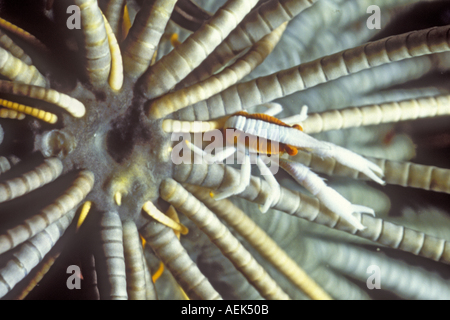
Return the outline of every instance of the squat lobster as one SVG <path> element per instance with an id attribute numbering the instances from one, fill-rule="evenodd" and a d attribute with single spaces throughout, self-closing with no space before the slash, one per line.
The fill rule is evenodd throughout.
<path id="1" fill-rule="evenodd" d="M 302 111 L 299 115 L 283 119 L 272 117 L 282 110 L 280 105 L 272 103 L 266 113 L 254 114 L 248 114 L 244 112 L 239 112 L 220 120 L 210 121 L 210 125 L 200 126 L 204 128 L 214 128 L 221 127 L 224 132 L 228 147 L 216 151 L 215 155 L 211 157 L 206 152 L 187 141 L 189 148 L 194 152 L 213 162 L 220 162 L 237 152 L 242 160 L 240 179 L 238 185 L 230 187 L 220 193 L 211 195 L 218 200 L 243 192 L 250 182 L 251 170 L 251 156 L 256 157 L 256 163 L 261 173 L 270 186 L 272 191 L 261 209 L 265 213 L 271 206 L 279 201 L 280 195 L 280 186 L 263 160 L 267 160 L 267 156 L 282 155 L 282 154 L 295 155 L 298 148 L 306 149 L 324 157 L 332 157 L 338 162 L 346 166 L 362 172 L 378 183 L 384 184 L 384 181 L 376 174 L 383 175 L 381 168 L 368 160 L 346 149 L 328 142 L 319 141 L 303 132 L 301 126 L 293 123 L 298 123 L 306 119 L 307 108 L 303 107 Z M 307 167 L 299 163 L 279 158 L 279 165 L 286 171 L 300 184 L 314 195 L 329 209 L 343 218 L 360 231 L 365 228 L 352 214 L 353 211 L 375 215 L 371 208 L 352 204 L 333 189 L 327 186 L 324 181 Z M 164 120 L 163 127 L 167 131 L 175 127 L 182 128 L 184 124 L 176 123 L 172 120 Z M 226 129 L 233 129 L 233 132 Z"/>

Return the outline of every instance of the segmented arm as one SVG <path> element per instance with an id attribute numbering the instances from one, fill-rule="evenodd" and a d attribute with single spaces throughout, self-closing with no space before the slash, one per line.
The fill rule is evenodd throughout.
<path id="1" fill-rule="evenodd" d="M 302 104 L 317 108 L 316 112 L 334 109 L 345 108 L 353 104 L 353 100 L 355 96 L 368 94 L 371 92 L 376 92 L 389 87 L 404 83 L 413 79 L 417 79 L 436 68 L 435 61 L 435 55 L 418 57 L 380 66 L 365 70 L 336 80 L 321 84 L 312 88 L 297 92 L 290 96 L 282 99 L 283 108 L 290 108 L 295 111 L 299 106 L 297 101 L 302 101 Z M 184 116 L 186 121 L 192 118 L 186 118 L 187 115 L 183 113 L 180 117 Z M 193 108 L 189 106 L 187 109 Z"/>
<path id="2" fill-rule="evenodd" d="M 81 18 L 81 27 L 84 37 L 84 46 L 86 58 L 86 69 L 88 78 L 91 83 L 96 86 L 101 85 L 107 81 L 110 72 L 111 64 L 111 57 L 108 40 L 102 14 L 99 8 L 96 0 L 74 0 L 74 3 L 80 8 Z"/>
<path id="3" fill-rule="evenodd" d="M 34 169 L 16 178 L 0 183 L 0 203 L 19 197 L 43 186 L 44 185 L 49 183 L 61 175 L 63 168 L 61 161 L 57 158 L 44 159 L 44 163 L 38 166 Z"/>
<path id="4" fill-rule="evenodd" d="M 354 212 L 362 212 L 369 213 L 374 215 L 374 211 L 369 208 L 353 204 L 343 197 L 336 191 L 326 185 L 322 178 L 314 173 L 307 167 L 296 162 L 293 162 L 280 159 L 280 166 L 292 176 L 298 183 L 304 187 L 316 197 L 328 208 L 332 211 L 336 213 L 350 223 L 359 230 L 363 230 L 364 226 L 351 214 Z"/>
<path id="5" fill-rule="evenodd" d="M 352 145 L 352 151 L 365 156 L 363 157 L 370 157 L 387 159 L 395 161 L 408 161 L 416 156 L 416 146 L 410 136 L 406 134 L 395 134 L 392 139 L 385 141 L 376 141 L 371 144 L 360 144 Z M 383 131 L 378 132 L 378 136 L 376 130 L 375 132 L 369 129 L 366 139 L 369 139 L 370 131 L 372 131 L 373 137 L 377 136 L 381 138 Z M 362 133 L 360 138 L 363 138 L 364 133 Z M 390 137 L 388 132 L 388 135 L 384 137 Z"/>
<path id="6" fill-rule="evenodd" d="M 106 276 L 108 280 L 108 285 L 106 290 L 108 299 L 115 300 L 128 300 L 127 289 L 127 285 L 123 240 L 122 224 L 118 212 L 106 212 L 102 214 L 100 222 L 100 228 L 101 262 L 106 266 Z"/>
<path id="7" fill-rule="evenodd" d="M 446 26 L 415 31 L 372 42 L 303 64 L 263 77 L 246 82 L 234 85 L 220 93 L 204 101 L 207 105 L 207 109 L 218 108 L 217 115 L 231 114 L 256 105 L 265 103 L 320 84 L 367 69 L 392 62 L 434 53 L 449 51 L 449 46 L 447 39 L 447 34 L 450 27 Z M 193 109 L 201 107 L 196 105 Z"/>
<path id="8" fill-rule="evenodd" d="M 11 164 L 9 160 L 6 157 L 0 156 L 0 174 L 1 174 L 11 169 Z"/>
<path id="9" fill-rule="evenodd" d="M 161 185 L 160 192 L 162 198 L 170 203 L 195 223 L 210 239 L 235 266 L 259 292 L 262 296 L 268 299 L 272 299 L 283 300 L 290 299 L 277 284 L 257 262 L 252 256 L 221 222 L 217 217 L 198 200 L 194 197 L 179 184 L 175 181 L 171 179 L 165 179 Z"/>
<path id="10" fill-rule="evenodd" d="M 305 30 L 300 40 L 304 46 L 309 46 L 313 49 L 308 51 L 313 51 L 315 46 L 320 42 L 331 47 L 334 45 L 326 42 L 327 39 L 322 38 L 323 34 L 319 32 L 329 29 L 338 30 L 339 34 L 343 34 L 343 28 L 355 22 L 359 19 L 364 19 L 360 23 L 365 30 L 372 31 L 366 27 L 366 23 L 368 16 L 367 9 L 372 5 L 376 4 L 381 10 L 383 14 L 387 12 L 393 8 L 412 3 L 417 2 L 417 0 L 380 0 L 375 3 L 370 0 L 342 1 L 340 4 L 333 0 L 329 1 L 319 1 L 316 6 L 310 9 L 303 17 L 294 23 L 297 30 Z M 383 15 L 382 24 L 386 23 L 387 18 Z M 317 40 L 316 43 L 313 44 L 313 40 Z M 330 49 L 326 52 L 330 53 Z M 304 61 L 310 61 L 311 59 Z"/>
<path id="11" fill-rule="evenodd" d="M 203 23 L 211 18 L 211 14 L 204 10 L 191 0 L 180 0 L 175 7 L 171 18 L 174 22 L 183 28 L 193 32 L 197 31 L 203 24 Z"/>
<path id="12" fill-rule="evenodd" d="M 314 138 L 306 134 L 302 131 L 287 125 L 279 125 L 281 124 L 266 121 L 262 121 L 259 119 L 249 118 L 244 115 L 239 115 L 234 115 L 228 118 L 223 128 L 229 128 L 236 129 L 245 133 L 245 134 L 291 145 L 304 148 L 321 148 L 329 149 L 329 146 L 325 146 L 325 143 Z"/>
<path id="13" fill-rule="evenodd" d="M 123 66 L 122 57 L 117 39 L 108 21 L 104 15 L 103 16 L 106 32 L 108 39 L 109 46 L 111 57 L 111 68 L 109 78 L 109 84 L 112 89 L 116 91 L 120 90 L 123 84 Z"/>
<path id="14" fill-rule="evenodd" d="M 373 252 L 354 246 L 344 245 L 330 241 L 318 239 L 311 243 L 311 249 L 322 261 L 322 263 L 343 274 L 359 280 L 366 284 L 368 276 L 367 268 L 374 265 L 380 267 L 382 287 L 406 299 L 449 299 L 450 295 L 449 282 L 436 274 L 427 272 L 424 268 L 405 263 L 399 259 L 391 259 L 387 257 L 382 253 L 373 254 Z M 405 282 L 401 279 L 409 279 Z"/>
<path id="15" fill-rule="evenodd" d="M 31 98 L 40 100 L 54 104 L 62 108 L 74 116 L 78 118 L 84 116 L 85 112 L 85 107 L 83 103 L 76 99 L 52 89 L 43 88 L 38 86 L 34 86 L 25 84 L 2 80 L 0 80 L 0 91 L 6 93 L 10 93 L 15 95 L 24 96 Z"/>
<path id="16" fill-rule="evenodd" d="M 149 66 L 154 53 L 172 13 L 177 0 L 145 0 L 138 14 L 123 45 L 124 65 L 125 70 L 131 77 L 138 77 L 142 75 Z"/>
<path id="17" fill-rule="evenodd" d="M 126 267 L 127 289 L 129 300 L 145 300 L 147 295 L 146 288 L 143 251 L 137 228 L 133 221 L 125 221 L 123 224 L 123 240 L 125 263 Z"/>
<path id="18" fill-rule="evenodd" d="M 1 108 L 0 111 L 0 118 L 5 118 L 12 119 L 23 120 L 26 116 L 25 114 L 18 112 L 14 110 L 10 109 Z"/>
<path id="19" fill-rule="evenodd" d="M 30 57 L 24 52 L 22 48 L 15 44 L 12 39 L 2 32 L 0 30 L 0 46 L 5 49 L 9 51 L 13 56 L 19 59 L 28 65 L 32 65 L 32 61 Z"/>
<path id="20" fill-rule="evenodd" d="M 367 158 L 382 169 L 384 173 L 385 182 L 391 184 L 441 192 L 450 193 L 450 170 L 433 166 L 422 165 L 409 162 L 400 162 L 383 159 Z M 311 154 L 301 151 L 292 159 L 311 168 L 312 170 L 332 176 L 337 176 L 350 177 L 356 179 L 369 179 L 365 175 L 353 169 L 344 166 L 336 162 L 336 160 L 330 158 L 324 159 L 317 155 Z"/>
<path id="21" fill-rule="evenodd" d="M 304 132 L 309 134 L 332 130 L 338 130 L 353 127 L 357 127 L 409 120 L 414 120 L 419 118 L 432 117 L 450 114 L 450 95 L 441 95 L 434 97 L 426 97 L 395 102 L 391 102 L 360 107 L 355 107 L 309 114 L 307 119 L 299 124 L 303 127 Z"/>
<path id="22" fill-rule="evenodd" d="M 13 24 L 1 18 L 0 19 L 0 27 L 20 37 L 26 41 L 37 47 L 41 49 L 47 50 L 44 44 L 34 36 L 28 32 Z"/>
<path id="23" fill-rule="evenodd" d="M 75 210 L 71 210 L 70 212 L 56 221 L 27 241 L 22 244 L 18 250 L 13 254 L 13 258 L 9 260 L 5 267 L 0 270 L 0 298 L 6 294 L 36 266 L 52 248 L 63 234 L 72 221 L 75 214 Z"/>
<path id="24" fill-rule="evenodd" d="M 223 7 L 219 9 L 213 17 L 204 25 L 179 46 L 175 48 L 144 73 L 142 80 L 141 91 L 147 99 L 152 99 L 160 96 L 166 93 L 176 84 L 183 79 L 209 55 L 237 25 L 244 17 L 258 2 L 258 0 L 229 0 Z M 176 65 L 176 68 L 171 67 Z"/>
<path id="25" fill-rule="evenodd" d="M 171 229 L 155 221 L 149 221 L 140 229 L 140 233 L 166 266 L 189 297 L 193 299 L 213 300 L 222 299 L 216 291 L 191 259 Z"/>
<path id="26" fill-rule="evenodd" d="M 188 233 L 188 229 L 177 221 L 175 221 L 166 215 L 164 214 L 155 207 L 152 202 L 149 201 L 143 204 L 143 211 L 144 211 L 150 216 L 157 221 L 166 226 L 174 230 L 174 232 L 179 233 L 185 235 Z"/>
<path id="27" fill-rule="evenodd" d="M 195 103 L 207 99 L 213 95 L 218 93 L 239 81 L 255 69 L 258 65 L 262 63 L 275 47 L 287 26 L 287 23 L 283 23 L 282 25 L 256 43 L 249 52 L 239 59 L 231 66 L 203 81 L 192 86 L 167 94 L 153 102 L 149 107 L 148 117 L 152 119 L 162 118 L 169 114 Z M 201 115 L 208 115 L 208 112 L 200 112 L 198 119 L 202 120 Z"/>
<path id="28" fill-rule="evenodd" d="M 19 59 L 15 57 L 8 51 L 0 47 L 0 74 L 13 81 L 44 87 L 47 85 L 47 82 L 41 73 L 32 65 L 28 65 Z"/>
<path id="29" fill-rule="evenodd" d="M 58 118 L 55 114 L 36 108 L 28 106 L 14 102 L 6 100 L 0 99 L 0 106 L 2 106 L 16 111 L 25 114 L 30 115 L 40 120 L 53 124 L 57 122 Z"/>
<path id="30" fill-rule="evenodd" d="M 221 200 L 217 201 L 212 199 L 206 189 L 193 185 L 185 184 L 184 187 L 207 206 L 221 219 L 231 226 L 243 237 L 266 259 L 271 263 L 301 290 L 307 294 L 310 298 L 320 300 L 330 300 L 331 298 L 326 292 L 297 265 L 295 261 L 291 259 L 277 243 L 273 240 L 241 210 L 229 200 Z"/>
<path id="31" fill-rule="evenodd" d="M 184 87 L 205 79 L 213 74 L 244 49 L 253 45 L 265 36 L 280 26 L 284 22 L 289 21 L 301 12 L 314 4 L 318 0 L 272 0 L 266 2 L 256 10 L 252 11 L 204 61 L 186 77 L 180 85 Z"/>
<path id="32" fill-rule="evenodd" d="M 97 278 L 96 265 L 95 256 L 91 253 L 86 254 L 80 256 L 82 268 L 82 272 L 84 279 L 84 283 L 85 289 L 90 300 L 99 300 L 100 296 L 98 288 Z"/>
<path id="33" fill-rule="evenodd" d="M 94 182 L 94 175 L 89 171 L 81 171 L 74 182 L 64 194 L 56 199 L 53 203 L 41 210 L 40 213 L 26 220 L 21 224 L 8 230 L 4 233 L 0 235 L 0 254 L 5 252 L 13 248 L 27 240 L 46 228 L 47 227 L 62 216 L 66 214 L 80 203 L 92 189 Z"/>
<path id="34" fill-rule="evenodd" d="M 54 0 L 46 0 L 46 10 L 51 10 L 53 6 L 54 2 Z"/>
<path id="35" fill-rule="evenodd" d="M 143 256 L 144 276 L 146 288 L 146 299 L 149 300 L 156 300 L 158 299 L 156 289 L 153 281 L 152 280 L 152 276 L 151 276 L 147 261 L 145 257 L 146 256 Z"/>
<path id="36" fill-rule="evenodd" d="M 317 199 L 281 187 L 281 193 L 280 200 L 273 204 L 272 208 L 320 224 L 356 235 L 381 244 L 435 260 L 450 264 L 450 243 L 444 240 L 429 236 L 421 232 L 410 229 L 366 215 L 355 213 L 355 216 L 366 229 L 359 231 L 320 203 Z M 228 166 L 211 165 L 207 166 L 197 165 L 181 165 L 174 173 L 174 177 L 179 181 L 215 189 L 222 185 L 235 181 L 238 174 L 235 169 Z M 260 178 L 252 177 L 249 186 L 238 196 L 256 203 L 264 204 L 271 191 L 267 182 Z M 207 171 L 198 177 L 192 177 L 191 173 L 199 175 L 200 171 Z M 196 170 L 191 170 L 196 166 L 201 166 Z"/>
<path id="37" fill-rule="evenodd" d="M 208 121 L 183 121 L 168 119 L 163 120 L 162 125 L 162 129 L 166 132 L 170 133 L 172 132 L 195 133 L 211 131 L 217 129 L 221 129 L 223 128 L 227 118 L 224 117 L 219 119 Z"/>
<path id="38" fill-rule="evenodd" d="M 120 37 L 121 27 L 122 18 L 125 4 L 125 0 L 109 0 L 106 5 L 103 11 L 105 16 L 111 27 L 111 29 L 117 39 Z"/>

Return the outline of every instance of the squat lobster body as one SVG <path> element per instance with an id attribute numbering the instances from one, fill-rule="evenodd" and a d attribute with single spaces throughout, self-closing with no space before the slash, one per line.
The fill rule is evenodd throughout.
<path id="1" fill-rule="evenodd" d="M 225 123 L 225 128 L 234 128 L 240 131 L 234 135 L 232 143 L 236 143 L 239 139 L 241 135 L 240 132 L 246 134 L 250 134 L 256 138 L 252 141 L 246 142 L 245 141 L 245 146 L 250 152 L 269 155 L 286 153 L 291 156 L 295 156 L 298 152 L 297 148 L 291 145 L 282 143 L 276 143 L 275 147 L 273 147 L 273 140 L 269 136 L 266 138 L 258 134 L 250 133 L 255 131 L 260 133 L 265 130 L 274 130 L 275 125 L 280 129 L 286 128 L 295 129 L 302 131 L 302 127 L 297 124 L 293 125 L 292 127 L 278 119 L 269 115 L 263 113 L 259 114 L 249 114 L 244 111 L 240 111 L 229 117 Z M 230 142 L 230 137 L 225 138 Z M 256 128 L 252 130 L 248 128 Z M 249 144 L 253 141 L 253 145 Z"/>
<path id="2" fill-rule="evenodd" d="M 204 157 L 208 157 L 215 162 L 221 162 L 237 151 L 239 155 L 243 156 L 239 183 L 230 187 L 218 194 L 211 193 L 211 196 L 218 200 L 243 192 L 250 183 L 251 162 L 250 155 L 256 156 L 256 163 L 261 173 L 270 186 L 272 191 L 260 211 L 265 212 L 271 207 L 276 205 L 280 198 L 280 187 L 272 173 L 263 160 L 270 154 L 272 163 L 278 164 L 298 182 L 314 195 L 329 209 L 343 218 L 360 231 L 365 228 L 351 213 L 356 212 L 375 214 L 371 208 L 352 204 L 334 190 L 327 186 L 324 181 L 307 167 L 302 164 L 274 157 L 285 153 L 291 156 L 298 154 L 298 148 L 305 149 L 323 157 L 332 158 L 343 165 L 363 173 L 377 183 L 384 184 L 384 182 L 377 174 L 382 175 L 383 171 L 380 167 L 359 155 L 331 143 L 317 140 L 302 131 L 302 126 L 296 123 L 305 121 L 307 109 L 305 106 L 299 115 L 281 120 L 272 116 L 282 111 L 282 106 L 272 103 L 266 113 L 249 114 L 243 110 L 227 117 L 206 122 L 194 122 L 170 120 L 164 120 L 163 125 L 164 131 L 203 132 L 218 128 L 224 131 L 227 147 L 216 151 L 215 155 L 211 157 L 203 150 L 187 142 L 190 149 Z"/>

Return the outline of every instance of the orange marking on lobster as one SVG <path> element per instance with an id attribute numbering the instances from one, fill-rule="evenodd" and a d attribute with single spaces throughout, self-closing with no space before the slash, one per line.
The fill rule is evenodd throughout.
<path id="1" fill-rule="evenodd" d="M 303 128 L 298 124 L 291 126 L 283 122 L 279 119 L 275 117 L 267 115 L 262 113 L 250 114 L 245 111 L 239 111 L 232 115 L 233 116 L 243 116 L 249 119 L 254 119 L 276 124 L 280 126 L 289 127 L 290 127 L 303 131 Z"/>
<path id="2" fill-rule="evenodd" d="M 270 155 L 271 154 L 281 154 L 286 153 L 291 156 L 295 156 L 298 152 L 298 149 L 294 146 L 281 143 L 278 143 L 279 147 L 277 152 L 272 153 L 271 140 L 266 139 L 258 137 L 253 141 L 253 145 L 249 145 L 249 143 L 246 139 L 245 144 L 246 148 L 259 151 L 257 153 Z M 258 114 L 249 114 L 244 111 L 239 111 L 231 116 L 243 116 L 249 119 L 253 119 L 260 120 L 266 122 L 273 123 L 280 126 L 292 128 L 302 131 L 304 130 L 300 125 L 296 124 L 291 126 L 283 122 L 275 117 L 264 114 L 256 113 Z M 234 143 L 235 145 L 237 142 L 237 136 L 235 136 Z"/>

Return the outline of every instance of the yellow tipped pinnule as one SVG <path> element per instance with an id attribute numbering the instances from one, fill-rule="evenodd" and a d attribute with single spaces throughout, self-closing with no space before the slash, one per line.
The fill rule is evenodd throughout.
<path id="1" fill-rule="evenodd" d="M 86 201 L 83 205 L 81 210 L 80 215 L 77 222 L 77 230 L 79 229 L 85 220 L 91 208 L 92 204 L 92 202 L 90 201 Z"/>
<path id="2" fill-rule="evenodd" d="M 144 204 L 143 209 L 148 215 L 162 224 L 174 230 L 174 231 L 178 231 L 182 234 L 184 235 L 188 233 L 188 229 L 186 227 L 179 223 L 173 220 L 164 214 L 154 206 L 152 202 L 149 201 Z"/>
<path id="3" fill-rule="evenodd" d="M 131 27 L 131 22 L 129 14 L 127 5 L 125 3 L 124 10 L 122 28 L 122 41 L 126 38 L 128 34 Z"/>
<path id="4" fill-rule="evenodd" d="M 114 199 L 117 205 L 120 206 L 121 206 L 122 202 L 122 194 L 120 192 L 116 192 L 114 196 Z"/>

